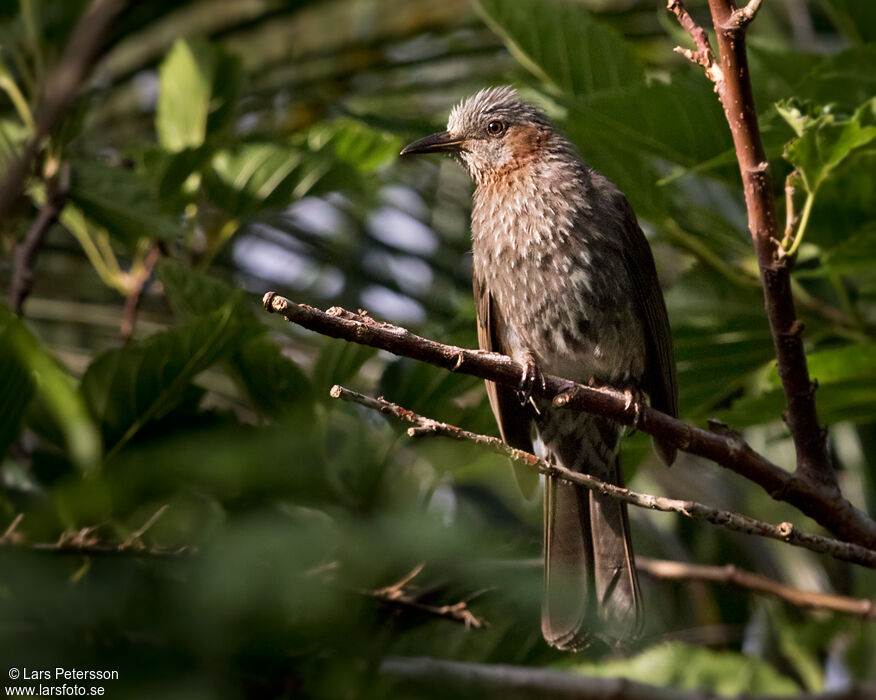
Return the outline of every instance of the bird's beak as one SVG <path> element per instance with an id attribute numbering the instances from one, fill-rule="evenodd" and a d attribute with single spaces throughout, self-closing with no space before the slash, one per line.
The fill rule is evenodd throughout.
<path id="1" fill-rule="evenodd" d="M 407 145 L 400 151 L 400 155 L 438 153 L 456 153 L 460 151 L 464 140 L 453 136 L 448 131 L 443 131 L 419 139 Z"/>

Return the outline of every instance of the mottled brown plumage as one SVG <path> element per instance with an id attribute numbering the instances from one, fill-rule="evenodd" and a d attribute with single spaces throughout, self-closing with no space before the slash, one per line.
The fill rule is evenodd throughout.
<path id="1" fill-rule="evenodd" d="M 456 152 L 476 182 L 472 220 L 473 277 L 480 347 L 508 355 L 527 366 L 537 381 L 539 371 L 586 383 L 593 381 L 648 395 L 654 408 L 677 415 L 675 371 L 668 320 L 650 248 L 625 197 L 611 182 L 585 165 L 572 145 L 553 128 L 546 116 L 507 87 L 483 90 L 453 109 L 446 131 L 410 144 L 402 153 Z M 542 628 L 546 640 L 556 647 L 575 650 L 585 645 L 592 634 L 614 642 L 636 635 L 643 619 L 625 504 L 549 477 L 545 485 L 544 509 L 545 583 Z M 623 483 L 617 454 L 621 427 L 608 419 L 552 407 L 549 401 L 524 397 L 510 388 L 486 382 L 489 399 L 504 440 L 517 448 L 533 451 L 532 424 L 551 461 L 614 483 Z M 673 460 L 675 449 L 658 441 L 655 448 L 667 464 Z"/>

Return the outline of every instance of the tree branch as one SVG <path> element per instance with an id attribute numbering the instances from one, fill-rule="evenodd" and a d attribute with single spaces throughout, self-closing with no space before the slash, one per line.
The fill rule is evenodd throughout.
<path id="1" fill-rule="evenodd" d="M 489 697 L 540 698 L 562 698 L 570 700 L 604 700 L 608 698 L 622 698 L 626 700 L 715 700 L 716 694 L 706 691 L 652 686 L 621 678 L 586 677 L 574 672 L 543 668 L 453 661 L 419 657 L 388 657 L 381 663 L 381 674 L 442 687 L 452 684 L 464 687 L 468 695 L 475 688 Z M 745 695 L 746 700 L 815 700 L 865 700 L 876 695 L 876 684 L 859 684 L 837 691 L 796 694 L 792 696 L 769 696 Z"/>
<path id="2" fill-rule="evenodd" d="M 46 200 L 36 218 L 29 229 L 23 241 L 16 246 L 9 296 L 11 308 L 16 315 L 21 315 L 24 302 L 32 289 L 33 283 L 33 273 L 39 250 L 48 232 L 57 219 L 64 206 L 70 182 L 70 171 L 68 162 L 61 165 L 60 174 L 46 181 Z"/>
<path id="3" fill-rule="evenodd" d="M 770 538 L 876 569 L 876 551 L 841 541 L 798 531 L 790 521 L 774 525 L 734 512 L 715 509 L 695 501 L 673 499 L 640 493 L 606 482 L 587 474 L 573 471 L 538 458 L 534 455 L 511 447 L 498 438 L 478 434 L 422 416 L 384 399 L 368 397 L 335 384 L 329 393 L 332 397 L 357 403 L 370 409 L 415 425 L 407 430 L 410 436 L 436 435 L 478 444 L 547 475 L 553 476 L 633 505 L 659 511 L 676 513 L 717 525 L 733 531 Z"/>
<path id="4" fill-rule="evenodd" d="M 676 561 L 654 559 L 637 556 L 636 562 L 638 570 L 655 578 L 687 581 L 696 580 L 735 585 L 749 590 L 756 594 L 777 598 L 793 605 L 806 608 L 829 610 L 857 616 L 869 621 L 876 621 L 876 606 L 872 600 L 803 590 L 788 586 L 758 574 L 738 569 L 732 564 L 721 566 L 700 565 Z"/>
<path id="5" fill-rule="evenodd" d="M 737 434 L 717 425 L 710 431 L 700 429 L 644 405 L 630 403 L 624 394 L 609 388 L 592 388 L 553 376 L 546 376 L 544 387 L 535 386 L 534 394 L 553 400 L 555 405 L 605 416 L 625 425 L 635 424 L 641 431 L 657 436 L 684 451 L 707 458 L 741 475 L 759 485 L 774 498 L 791 504 L 839 537 L 871 549 L 876 549 L 876 523 L 834 491 L 826 492 L 809 481 L 787 472 L 756 452 Z M 283 314 L 287 320 L 324 335 L 374 347 L 440 367 L 517 387 L 522 379 L 523 367 L 504 355 L 446 345 L 415 335 L 400 327 L 378 322 L 364 314 L 354 314 L 335 306 L 327 313 L 309 306 L 296 304 L 270 291 L 262 299 L 268 312 Z"/>
<path id="6" fill-rule="evenodd" d="M 705 72 L 714 84 L 731 130 L 744 188 L 749 227 L 757 257 L 764 293 L 765 307 L 773 338 L 779 374 L 787 399 L 788 409 L 783 415 L 795 444 L 798 474 L 814 486 L 838 493 L 839 488 L 826 447 L 827 431 L 819 426 L 814 398 L 816 384 L 810 380 L 802 338 L 803 324 L 797 319 L 791 287 L 789 256 L 781 255 L 780 234 L 773 201 L 771 173 L 760 135 L 747 60 L 744 29 L 759 9 L 760 0 L 751 0 L 744 8 L 736 9 L 732 0 L 709 0 L 712 21 L 716 30 L 720 57 L 720 71 L 717 76 L 709 65 Z M 698 46 L 698 54 L 702 54 L 703 31 L 690 17 L 681 0 L 669 0 L 668 5 Z"/>

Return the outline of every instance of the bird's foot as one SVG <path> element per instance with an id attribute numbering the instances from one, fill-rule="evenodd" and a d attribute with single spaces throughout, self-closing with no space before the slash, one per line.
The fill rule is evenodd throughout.
<path id="1" fill-rule="evenodd" d="M 517 392 L 517 396 L 522 406 L 532 401 L 533 390 L 537 387 L 543 392 L 546 388 L 546 383 L 544 375 L 532 355 L 528 355 L 523 365 L 524 369 L 523 374 Z"/>
<path id="2" fill-rule="evenodd" d="M 631 435 L 638 429 L 641 417 L 641 409 L 645 399 L 645 394 L 638 386 L 632 385 L 628 385 L 624 390 L 625 403 L 624 408 L 627 411 L 633 408 L 634 412 Z"/>

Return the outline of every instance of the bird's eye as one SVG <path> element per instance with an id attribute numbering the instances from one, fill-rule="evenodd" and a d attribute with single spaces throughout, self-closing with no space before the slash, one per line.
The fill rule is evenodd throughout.
<path id="1" fill-rule="evenodd" d="M 497 120 L 493 120 L 488 123 L 487 128 L 488 133 L 493 136 L 499 136 L 505 132 L 506 126 L 504 122 Z"/>

